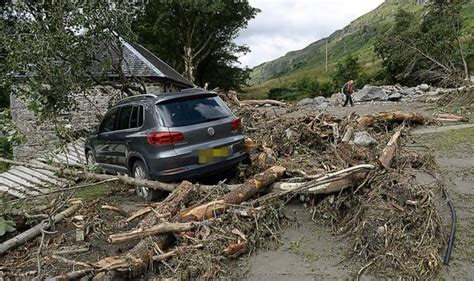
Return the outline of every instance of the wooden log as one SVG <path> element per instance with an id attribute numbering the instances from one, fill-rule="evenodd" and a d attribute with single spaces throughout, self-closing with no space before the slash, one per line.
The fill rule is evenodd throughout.
<path id="1" fill-rule="evenodd" d="M 403 129 L 403 127 L 401 127 L 394 133 L 387 145 L 382 152 L 378 159 L 378 162 L 383 168 L 388 169 L 390 168 L 392 161 L 396 153 L 398 145 L 398 140 L 401 135 L 401 133 Z"/>
<path id="2" fill-rule="evenodd" d="M 236 205 L 246 201 L 262 190 L 268 187 L 279 179 L 283 175 L 286 170 L 284 167 L 275 166 L 266 170 L 262 173 L 254 176 L 254 178 L 246 182 L 239 187 L 226 194 L 220 199 L 197 206 L 186 209 L 180 212 L 177 216 L 177 221 L 185 222 L 194 221 L 202 221 L 211 218 L 225 210 L 229 204 Z"/>
<path id="3" fill-rule="evenodd" d="M 129 251 L 123 255 L 104 258 L 95 265 L 103 271 L 120 270 L 135 272 L 139 273 L 144 270 L 152 259 L 152 254 L 149 249 L 150 245 L 156 243 L 162 250 L 173 241 L 172 237 L 165 235 L 159 235 L 150 239 L 143 239 L 134 247 Z M 174 215 L 184 206 L 190 202 L 194 196 L 195 188 L 191 183 L 185 181 L 178 186 L 166 199 L 159 203 L 154 207 L 154 211 L 149 213 L 139 224 L 138 228 L 147 228 L 157 224 L 159 215 L 161 214 Z M 117 280 L 116 272 L 109 272 L 103 276 L 101 280 Z"/>
<path id="4" fill-rule="evenodd" d="M 358 118 L 357 122 L 360 127 L 369 127 L 381 123 L 399 123 L 408 122 L 414 124 L 424 124 L 425 122 L 430 120 L 430 118 L 424 116 L 418 113 L 414 112 L 404 112 L 397 111 L 393 112 L 381 112 L 370 115 L 363 116 Z"/>
<path id="5" fill-rule="evenodd" d="M 171 192 L 176 188 L 176 185 L 158 182 L 149 180 L 137 179 L 126 176 L 120 175 L 113 175 L 97 174 L 81 170 L 76 170 L 65 168 L 61 168 L 48 165 L 44 164 L 36 164 L 19 162 L 6 159 L 0 157 L 0 162 L 27 167 L 29 168 L 46 170 L 65 176 L 77 177 L 85 180 L 89 180 L 102 181 L 107 180 L 116 179 L 121 182 L 128 185 L 138 186 L 142 186 L 153 189 Z"/>
<path id="6" fill-rule="evenodd" d="M 453 114 L 438 114 L 436 119 L 434 120 L 445 122 L 466 122 L 467 120 L 465 117 Z"/>
<path id="7" fill-rule="evenodd" d="M 163 223 L 147 228 L 141 228 L 137 229 L 127 232 L 115 234 L 110 235 L 108 239 L 110 243 L 115 244 L 127 242 L 133 240 L 140 239 L 148 236 L 166 233 L 175 232 L 180 232 L 189 231 L 194 229 L 199 225 L 192 223 Z"/>
<path id="8" fill-rule="evenodd" d="M 46 230 L 52 226 L 49 224 L 43 225 L 45 224 L 41 223 L 32 228 L 0 244 L 0 256 L 9 250 L 14 248 L 31 240 L 41 234 L 41 230 L 44 229 Z M 73 204 L 72 206 L 60 213 L 54 216 L 53 223 L 57 223 L 68 217 L 70 217 L 76 213 L 82 205 L 80 204 Z"/>
<path id="9" fill-rule="evenodd" d="M 342 139 L 342 143 L 349 143 L 352 138 L 353 132 L 354 132 L 354 128 L 350 127 L 348 127 Z"/>
<path id="10" fill-rule="evenodd" d="M 59 281 L 76 280 L 81 278 L 94 271 L 93 269 L 85 269 L 83 270 L 74 271 L 53 277 L 47 278 L 46 277 L 45 281 Z"/>
<path id="11" fill-rule="evenodd" d="M 128 211 L 127 213 L 123 208 L 116 206 L 107 204 L 102 206 L 101 205 L 101 209 L 103 209 L 113 211 L 118 213 L 122 216 L 125 217 L 129 217 Z"/>
<path id="12" fill-rule="evenodd" d="M 248 244 L 246 241 L 242 241 L 242 242 L 237 243 L 229 246 L 223 250 L 224 255 L 228 257 L 229 258 L 236 258 L 240 256 L 245 253 L 248 249 Z"/>

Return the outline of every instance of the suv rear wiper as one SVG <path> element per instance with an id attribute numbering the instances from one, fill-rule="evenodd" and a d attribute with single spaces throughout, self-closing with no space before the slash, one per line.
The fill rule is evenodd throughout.
<path id="1" fill-rule="evenodd" d="M 210 122 L 226 118 L 228 117 L 222 116 L 222 117 L 208 118 L 207 117 L 206 122 Z"/>

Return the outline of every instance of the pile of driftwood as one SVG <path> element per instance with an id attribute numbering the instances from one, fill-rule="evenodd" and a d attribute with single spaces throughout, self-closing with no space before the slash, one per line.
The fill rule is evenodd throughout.
<path id="1" fill-rule="evenodd" d="M 0 272 L 13 278 L 26 268 L 34 276 L 55 280 L 83 279 L 110 280 L 135 277 L 149 273 L 157 274 L 161 277 L 196 278 L 207 279 L 232 276 L 229 269 L 231 260 L 253 251 L 266 242 L 276 240 L 285 218 L 282 205 L 297 194 L 311 201 L 315 214 L 327 214 L 337 234 L 353 236 L 353 255 L 369 263 L 360 272 L 372 269 L 377 274 L 384 265 L 407 276 L 418 277 L 432 276 L 439 268 L 438 253 L 443 244 L 441 224 L 429 189 L 416 186 L 403 171 L 410 166 L 413 159 L 407 157 L 400 144 L 409 124 L 422 124 L 429 119 L 416 113 L 390 112 L 360 117 L 351 115 L 341 120 L 327 114 L 295 118 L 265 117 L 246 102 L 241 102 L 231 95 L 227 102 L 238 108 L 248 126 L 246 145 L 253 163 L 242 168 L 245 179 L 233 185 L 223 184 L 208 186 L 184 182 L 177 184 L 166 184 L 153 181 L 138 180 L 125 176 L 114 176 L 45 165 L 35 165 L 31 168 L 43 169 L 88 182 L 116 182 L 131 186 L 142 186 L 172 192 L 163 201 L 151 204 L 130 212 L 116 205 L 105 204 L 95 209 L 98 202 L 86 203 L 76 200 L 69 202 L 62 199 L 62 208 L 71 205 L 60 213 L 58 208 L 37 225 L 0 244 L 0 262 L 22 258 L 23 263 L 8 262 L 15 269 L 0 267 Z M 115 221 L 102 221 L 101 225 L 118 224 L 116 229 L 101 228 L 96 224 L 94 229 L 109 250 L 96 251 L 97 256 L 78 255 L 74 258 L 48 254 L 48 247 L 87 240 L 87 219 L 102 211 L 111 211 L 117 214 Z M 360 147 L 351 142 L 356 131 L 368 131 L 378 142 L 371 147 Z M 77 187 L 67 189 L 53 190 L 49 196 L 75 191 Z M 68 237 L 59 239 L 54 233 L 62 232 L 62 228 L 67 229 Z M 2 163 L 30 166 L 29 164 L 0 159 Z M 65 265 L 61 267 L 47 263 L 52 259 Z M 66 218 L 67 224 L 57 224 Z"/>

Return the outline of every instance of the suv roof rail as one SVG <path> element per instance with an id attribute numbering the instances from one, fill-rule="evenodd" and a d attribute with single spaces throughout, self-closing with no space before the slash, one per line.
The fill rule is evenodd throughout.
<path id="1" fill-rule="evenodd" d="M 125 98 L 119 101 L 116 105 L 124 104 L 124 103 L 136 100 L 140 100 L 148 98 L 157 98 L 157 95 L 153 94 L 144 94 L 142 95 L 137 95 Z"/>

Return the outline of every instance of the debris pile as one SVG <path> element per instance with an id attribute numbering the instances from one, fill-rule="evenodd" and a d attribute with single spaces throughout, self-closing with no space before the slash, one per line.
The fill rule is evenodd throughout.
<path id="1" fill-rule="evenodd" d="M 242 167 L 241 180 L 228 180 L 236 185 L 221 184 L 207 186 L 185 182 L 173 186 L 151 182 L 138 182 L 123 176 L 93 175 L 89 172 L 64 168 L 44 167 L 64 176 L 69 175 L 84 180 L 113 180 L 129 185 L 141 185 L 173 192 L 163 201 L 126 210 L 106 197 L 89 202 L 71 202 L 75 212 L 59 224 L 51 223 L 51 216 L 59 211 L 55 203 L 43 212 L 49 220 L 42 218 L 38 234 L 0 252 L 0 274 L 7 278 L 39 277 L 54 280 L 99 278 L 105 280 L 128 279 L 148 274 L 166 278 L 193 279 L 237 278 L 241 272 L 235 270 L 232 260 L 252 253 L 270 242 L 278 242 L 280 230 L 288 224 L 284 209 L 285 203 L 292 199 L 302 200 L 313 209 L 315 217 L 332 226 L 335 234 L 351 238 L 350 256 L 366 265 L 354 274 L 358 277 L 366 271 L 378 276 L 425 278 L 435 276 L 441 265 L 439 254 L 446 242 L 446 236 L 435 203 L 435 196 L 441 192 L 438 187 L 420 186 L 413 180 L 412 169 L 431 170 L 435 167 L 431 158 L 405 149 L 402 144 L 409 142 L 409 126 L 431 121 L 418 113 L 390 112 L 361 117 L 353 114 L 341 119 L 328 114 L 308 115 L 296 117 L 270 116 L 255 107 L 253 102 L 240 102 L 234 93 L 222 93 L 222 97 L 242 119 L 249 138 L 246 143 L 252 162 Z M 87 249 L 61 256 L 61 249 L 67 246 Z M 126 186 L 116 185 L 125 197 L 128 192 Z M 63 192 L 71 199 L 76 189 Z M 11 240 L 0 238 L 1 248 Z M 62 209 L 66 208 L 66 200 L 62 199 Z M 360 142 L 362 136 L 371 141 Z M 56 194 L 52 194 L 46 200 L 52 200 Z M 13 233 L 6 238 L 16 239 Z M 266 100 L 262 105 L 274 102 Z M 284 103 L 273 104 L 285 107 Z"/>

